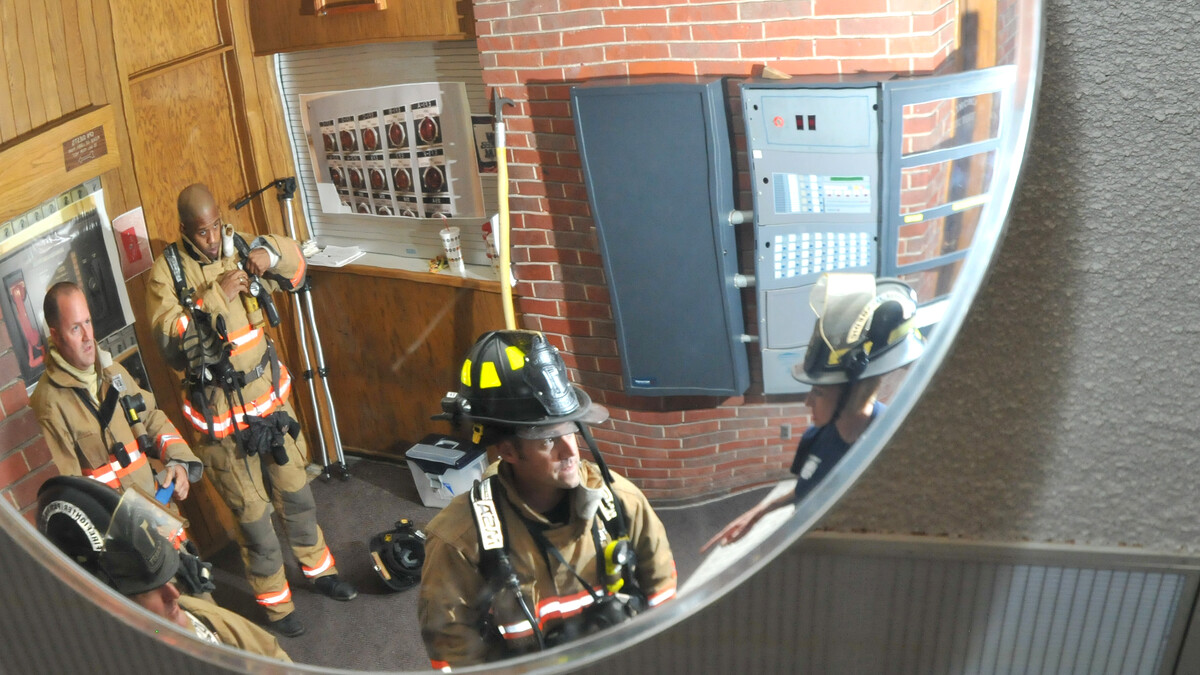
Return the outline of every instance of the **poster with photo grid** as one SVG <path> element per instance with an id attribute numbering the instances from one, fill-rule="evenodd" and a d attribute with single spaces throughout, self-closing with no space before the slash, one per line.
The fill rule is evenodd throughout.
<path id="1" fill-rule="evenodd" d="M 478 217 L 483 215 L 483 199 L 465 87 L 460 83 L 418 83 L 314 94 L 303 97 L 321 208 L 325 213 L 369 215 L 384 218 L 435 218 Z"/>

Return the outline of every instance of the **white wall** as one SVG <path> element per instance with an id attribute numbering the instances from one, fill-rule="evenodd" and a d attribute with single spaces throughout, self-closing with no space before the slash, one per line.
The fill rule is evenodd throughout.
<path id="1" fill-rule="evenodd" d="M 1200 420 L 1195 389 L 1200 380 L 1200 188 L 1200 5 L 1159 0 L 1133 3 L 1047 0 L 1046 57 L 1031 154 L 1004 245 L 952 354 L 891 445 L 823 525 L 834 529 L 892 533 L 919 533 L 976 539 L 1136 546 L 1159 551 L 1200 552 Z"/>

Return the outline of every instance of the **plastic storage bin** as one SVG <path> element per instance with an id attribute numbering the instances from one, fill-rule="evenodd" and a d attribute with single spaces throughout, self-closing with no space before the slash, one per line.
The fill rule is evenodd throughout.
<path id="1" fill-rule="evenodd" d="M 467 442 L 432 433 L 407 450 L 405 456 L 423 505 L 440 508 L 447 505 L 454 496 L 469 491 L 476 480 L 481 479 L 486 463 L 486 455 L 483 448 Z"/>

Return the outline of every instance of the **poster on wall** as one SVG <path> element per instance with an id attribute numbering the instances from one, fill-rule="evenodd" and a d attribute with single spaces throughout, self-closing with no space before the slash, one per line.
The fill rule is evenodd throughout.
<path id="1" fill-rule="evenodd" d="M 103 345 L 110 344 L 114 337 L 124 340 L 133 316 L 116 261 L 118 256 L 103 205 L 102 192 L 93 192 L 0 242 L 0 310 L 25 383 L 32 387 L 45 369 L 48 350 L 42 304 L 47 289 L 59 281 L 72 281 L 82 288 L 90 309 L 95 339 Z M 127 338 L 135 344 L 131 335 Z"/>
<path id="2" fill-rule="evenodd" d="M 367 215 L 388 218 L 482 217 L 483 200 L 471 117 L 463 83 L 419 83 L 304 95 L 300 97 L 305 124 L 310 140 L 320 204 L 325 213 Z"/>

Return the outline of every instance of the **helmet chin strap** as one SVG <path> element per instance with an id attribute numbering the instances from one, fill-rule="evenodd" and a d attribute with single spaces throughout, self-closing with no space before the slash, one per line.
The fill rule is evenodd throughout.
<path id="1" fill-rule="evenodd" d="M 587 424 L 576 419 L 575 425 L 583 437 L 599 468 L 604 481 L 611 491 L 614 479 L 601 454 Z M 628 536 L 628 522 L 621 502 L 614 492 L 613 497 L 614 505 L 618 513 L 617 521 L 620 531 L 614 534 L 619 538 Z"/>

